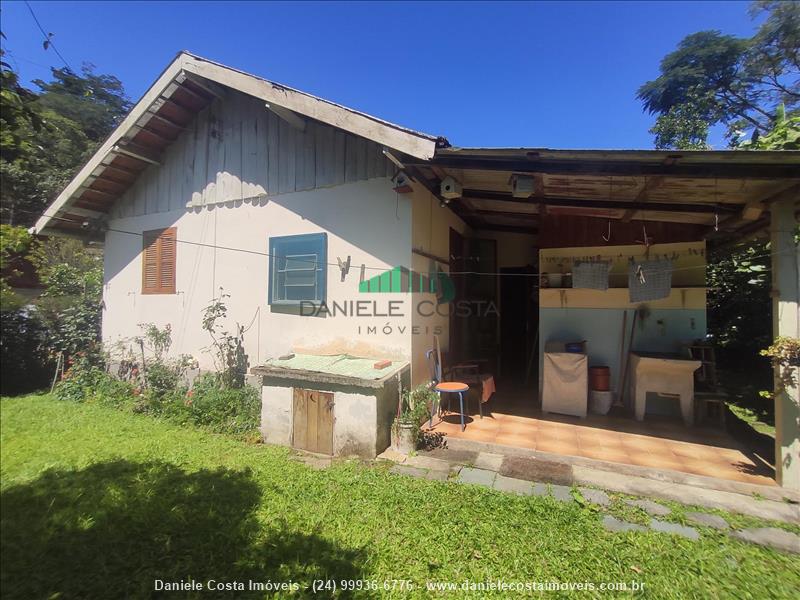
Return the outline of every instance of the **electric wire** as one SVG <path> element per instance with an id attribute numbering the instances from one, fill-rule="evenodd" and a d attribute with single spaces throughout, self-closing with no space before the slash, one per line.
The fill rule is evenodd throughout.
<path id="1" fill-rule="evenodd" d="M 283 259 L 288 257 L 262 251 L 187 240 L 176 239 L 176 243 L 199 247 L 242 253 L 265 257 Z M 450 276 L 459 275 L 494 276 L 503 277 L 540 277 L 541 273 L 511 273 L 464 270 L 465 271 L 455 271 L 443 272 Z M 326 266 L 340 270 L 338 263 L 299 259 L 291 257 L 293 261 Z M 757 260 L 774 256 L 793 251 L 791 248 L 780 252 L 772 252 L 748 257 L 749 260 Z M 108 227 L 104 231 L 143 237 L 143 233 Z M 681 267 L 673 267 L 672 272 L 685 271 L 708 268 L 707 264 Z M 384 272 L 398 267 L 387 268 L 386 266 L 370 266 L 364 265 L 365 269 Z M 54 215 L 41 214 L 49 218 L 75 224 L 75 221 Z M 36 215 L 41 213 L 20 209 L 18 211 Z M 689 256 L 689 253 L 677 253 L 681 256 Z M 410 271 L 409 267 L 399 266 Z M 639 258 L 633 256 L 629 258 Z"/>
<path id="2" fill-rule="evenodd" d="M 29 2 L 25 0 L 25 3 L 33 19 L 43 36 L 44 36 L 45 48 L 51 47 L 59 58 L 62 60 L 68 71 L 75 73 L 75 72 L 57 48 L 52 40 L 52 34 L 48 34 L 40 23 Z"/>

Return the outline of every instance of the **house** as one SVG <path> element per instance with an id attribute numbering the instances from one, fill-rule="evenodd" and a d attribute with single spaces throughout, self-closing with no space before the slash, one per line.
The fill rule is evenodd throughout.
<path id="1" fill-rule="evenodd" d="M 590 364 L 608 367 L 611 388 L 625 401 L 623 380 L 629 351 L 673 352 L 706 334 L 705 264 L 708 244 L 725 244 L 769 230 L 772 243 L 776 335 L 798 336 L 798 255 L 792 237 L 800 194 L 800 152 L 546 150 L 531 148 L 456 148 L 444 138 L 420 133 L 184 52 L 179 54 L 35 225 L 36 233 L 73 236 L 105 248 L 103 336 L 107 344 L 139 334 L 138 323 L 171 324 L 175 352 L 192 354 L 210 369 L 209 340 L 200 323 L 202 309 L 221 293 L 228 294 L 229 318 L 245 328 L 244 347 L 253 369 L 266 368 L 281 381 L 303 378 L 307 390 L 340 389 L 341 400 L 327 400 L 324 435 L 338 436 L 333 427 L 352 420 L 352 432 L 385 426 L 392 413 L 382 408 L 360 423 L 368 394 L 347 395 L 362 382 L 391 382 L 391 377 L 365 375 L 363 365 L 330 360 L 309 369 L 297 365 L 317 357 L 354 357 L 393 365 L 390 372 L 414 385 L 431 379 L 426 353 L 438 338 L 448 361 L 472 359 L 517 390 L 513 401 L 524 419 L 540 405 L 548 343 L 586 340 Z M 800 489 L 800 446 L 796 389 L 782 393 L 777 402 L 777 480 L 786 487 Z M 640 263 L 658 260 L 671 264 L 665 292 L 648 302 L 632 301 L 629 263 L 637 264 L 639 284 L 650 286 Z M 265 393 L 268 441 L 273 423 L 282 423 L 278 441 L 292 444 L 298 401 L 289 394 L 275 407 Z M 608 289 L 572 288 L 567 280 L 577 263 L 608 264 Z M 644 398 L 647 414 L 674 411 L 677 403 Z M 373 455 L 383 442 L 373 434 L 366 443 Z M 539 372 L 539 391 L 524 382 Z M 299 363 L 279 366 L 292 354 Z M 347 439 L 332 444 L 343 451 Z"/>

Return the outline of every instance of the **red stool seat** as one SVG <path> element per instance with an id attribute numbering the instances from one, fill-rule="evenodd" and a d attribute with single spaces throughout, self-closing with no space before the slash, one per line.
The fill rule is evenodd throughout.
<path id="1" fill-rule="evenodd" d="M 453 393 L 466 392 L 469 390 L 469 386 L 467 384 L 459 382 L 449 382 L 442 382 L 436 385 L 435 391 L 440 392 L 451 392 Z"/>

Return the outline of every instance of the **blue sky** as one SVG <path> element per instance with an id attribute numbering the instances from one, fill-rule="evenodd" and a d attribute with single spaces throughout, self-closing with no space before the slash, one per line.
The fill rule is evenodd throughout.
<path id="1" fill-rule="evenodd" d="M 637 2 L 445 3 L 87 2 L 31 2 L 34 11 L 66 60 L 75 68 L 85 61 L 123 80 L 130 97 L 137 100 L 178 51 L 182 49 L 364 111 L 399 124 L 446 137 L 455 145 L 573 148 L 652 148 L 652 116 L 643 113 L 634 93 L 640 84 L 657 76 L 659 60 L 687 34 L 704 29 L 718 29 L 728 34 L 751 35 L 756 25 L 747 15 L 747 2 Z M 24 2 L 0 2 L 6 59 L 19 70 L 24 81 L 49 77 L 48 66 L 62 64 L 53 51 L 42 49 L 42 38 Z M 710 141 L 717 147 L 723 147 L 721 131 L 713 131 Z"/>

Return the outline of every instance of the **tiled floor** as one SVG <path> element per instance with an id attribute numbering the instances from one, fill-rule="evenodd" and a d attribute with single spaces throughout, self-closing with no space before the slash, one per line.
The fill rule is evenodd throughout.
<path id="1" fill-rule="evenodd" d="M 535 392 L 499 389 L 491 400 L 483 405 L 484 419 L 479 418 L 474 400 L 469 403 L 471 411 L 465 432 L 461 432 L 458 413 L 447 413 L 441 423 L 434 418 L 433 430 L 452 437 L 525 448 L 540 451 L 677 471 L 763 485 L 775 485 L 773 470 L 741 446 L 722 429 L 703 427 L 687 427 L 678 419 L 646 415 L 644 422 L 638 422 L 631 416 L 612 413 L 607 416 L 591 415 L 584 419 L 540 412 L 536 402 Z M 457 398 L 453 398 L 453 408 L 457 409 Z"/>

